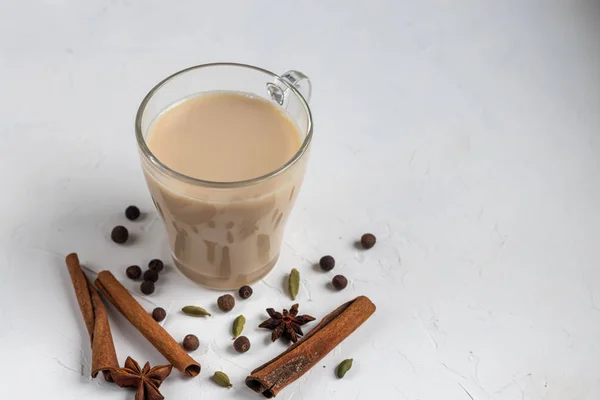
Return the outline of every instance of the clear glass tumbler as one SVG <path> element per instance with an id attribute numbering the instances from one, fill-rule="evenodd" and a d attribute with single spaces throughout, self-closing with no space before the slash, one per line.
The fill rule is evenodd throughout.
<path id="1" fill-rule="evenodd" d="M 290 71 L 280 76 L 266 70 L 249 65 L 229 63 L 217 63 L 194 66 L 173 74 L 156 85 L 144 98 L 137 112 L 135 130 L 143 171 L 154 203 L 165 224 L 175 265 L 185 276 L 205 286 L 220 289 L 234 289 L 261 279 L 274 267 L 279 256 L 286 222 L 302 184 L 313 131 L 312 117 L 308 104 L 311 88 L 310 79 L 296 71 Z M 202 92 L 233 91 L 248 93 L 267 99 L 285 111 L 296 124 L 303 136 L 300 148 L 288 162 L 265 175 L 248 180 L 235 182 L 220 182 L 206 181 L 187 176 L 169 168 L 153 155 L 146 143 L 146 137 L 153 122 L 160 113 L 178 101 Z"/>

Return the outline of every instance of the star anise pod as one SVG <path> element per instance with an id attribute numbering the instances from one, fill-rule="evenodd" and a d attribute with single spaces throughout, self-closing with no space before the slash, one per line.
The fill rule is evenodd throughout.
<path id="1" fill-rule="evenodd" d="M 111 375 L 117 385 L 121 387 L 136 387 L 137 389 L 135 396 L 135 400 L 163 400 L 164 398 L 158 389 L 162 383 L 170 374 L 172 369 L 172 365 L 157 366 L 151 369 L 148 361 L 142 369 L 137 362 L 128 356 L 124 367 L 112 370 Z"/>
<path id="2" fill-rule="evenodd" d="M 315 320 L 315 318 L 309 315 L 298 315 L 298 304 L 294 304 L 289 311 L 284 308 L 283 313 L 276 312 L 273 308 L 269 308 L 266 310 L 271 318 L 270 318 L 259 325 L 258 327 L 272 329 L 273 331 L 271 339 L 273 343 L 283 335 L 291 341 L 295 343 L 303 334 L 302 330 L 300 327 L 311 321 Z"/>

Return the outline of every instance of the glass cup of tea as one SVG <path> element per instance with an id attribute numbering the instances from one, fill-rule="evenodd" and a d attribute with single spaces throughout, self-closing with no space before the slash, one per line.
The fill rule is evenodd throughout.
<path id="1" fill-rule="evenodd" d="M 303 181 L 313 130 L 311 111 L 308 105 L 311 89 L 310 80 L 300 72 L 290 71 L 280 76 L 269 71 L 249 65 L 230 63 L 215 63 L 191 67 L 176 73 L 159 82 L 144 98 L 137 112 L 135 130 L 143 170 L 153 202 L 165 225 L 174 263 L 185 276 L 204 286 L 219 289 L 235 289 L 259 280 L 271 271 L 279 257 L 286 223 Z"/>

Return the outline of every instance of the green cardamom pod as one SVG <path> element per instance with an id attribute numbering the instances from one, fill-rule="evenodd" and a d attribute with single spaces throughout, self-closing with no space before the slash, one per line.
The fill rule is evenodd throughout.
<path id="1" fill-rule="evenodd" d="M 242 332 L 243 331 L 246 320 L 244 316 L 243 315 L 240 315 L 233 321 L 232 332 L 235 340 Z"/>
<path id="2" fill-rule="evenodd" d="M 294 268 L 293 268 L 290 273 L 289 278 L 289 290 L 292 300 L 296 300 L 295 299 L 299 291 L 300 283 L 300 275 L 298 270 Z"/>
<path id="3" fill-rule="evenodd" d="M 336 374 L 339 379 L 343 378 L 347 372 L 351 369 L 353 361 L 353 359 L 347 359 L 343 361 L 342 361 L 337 368 Z"/>
<path id="4" fill-rule="evenodd" d="M 203 308 L 202 307 L 194 306 L 186 306 L 182 308 L 182 312 L 187 315 L 190 316 L 198 317 L 211 316 L 211 314 Z"/>
<path id="5" fill-rule="evenodd" d="M 214 382 L 223 387 L 232 387 L 232 385 L 228 376 L 224 373 L 220 371 L 216 371 L 213 376 L 213 378 Z"/>

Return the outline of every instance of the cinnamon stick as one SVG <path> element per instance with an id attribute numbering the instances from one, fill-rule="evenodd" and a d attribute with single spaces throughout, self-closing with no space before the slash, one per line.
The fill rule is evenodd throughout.
<path id="1" fill-rule="evenodd" d="M 261 393 L 267 398 L 275 397 L 279 391 L 299 378 L 304 374 L 370 317 L 376 309 L 375 305 L 365 296 L 360 296 L 355 299 L 342 305 L 325 317 L 321 322 L 299 341 L 275 358 L 254 370 L 251 375 L 246 378 L 246 385 L 256 392 Z"/>
<path id="2" fill-rule="evenodd" d="M 200 364 L 191 358 L 181 347 L 142 307 L 131 295 L 114 276 L 110 271 L 103 271 L 98 274 L 95 284 L 100 291 L 115 307 L 173 366 L 183 374 L 193 377 L 198 375 L 201 368 Z"/>
<path id="3" fill-rule="evenodd" d="M 119 367 L 106 309 L 97 291 L 86 277 L 81 267 L 76 252 L 66 256 L 66 263 L 72 282 L 77 300 L 90 338 L 92 350 L 92 358 L 91 375 L 95 378 L 101 370 L 106 380 L 112 383 L 111 370 Z"/>

